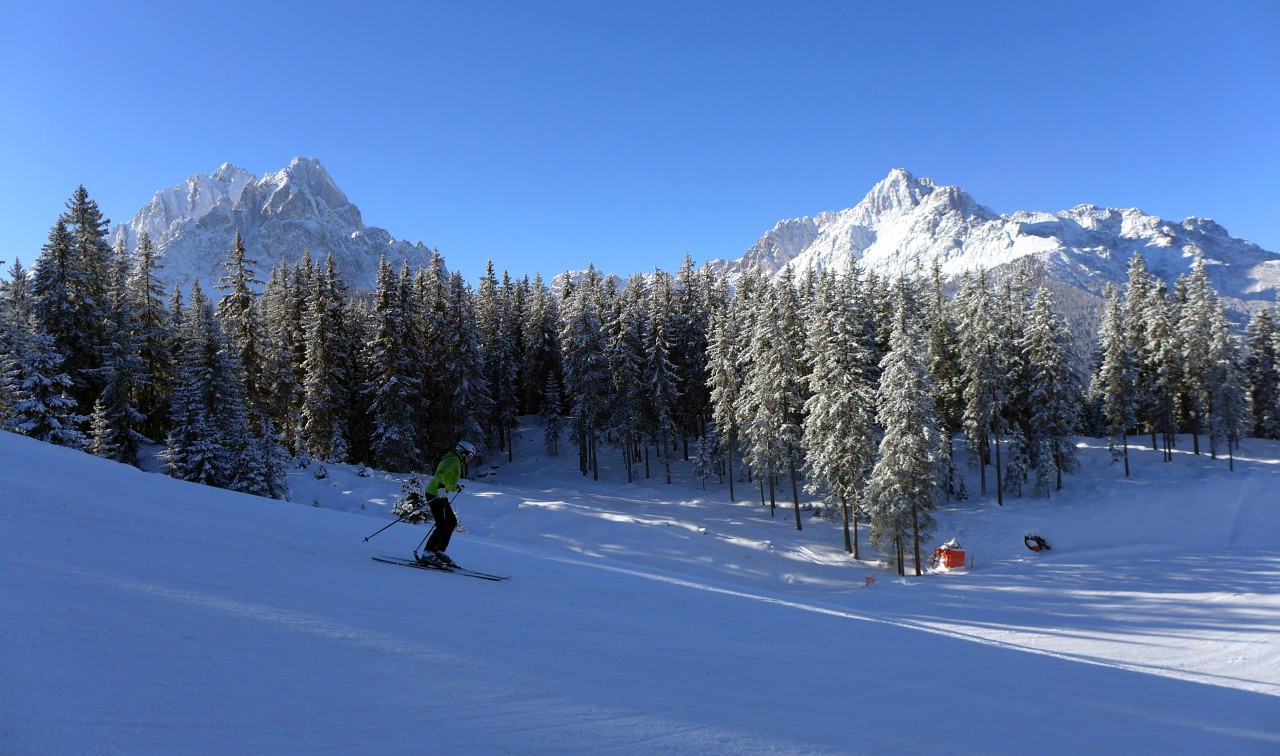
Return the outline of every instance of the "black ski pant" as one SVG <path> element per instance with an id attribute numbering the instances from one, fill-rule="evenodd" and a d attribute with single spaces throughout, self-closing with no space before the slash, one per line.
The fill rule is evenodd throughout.
<path id="1" fill-rule="evenodd" d="M 446 551 L 453 532 L 459 523 L 448 499 L 444 497 L 435 497 L 428 504 L 435 523 L 434 528 L 427 541 L 425 549 L 429 552 L 441 552 Z"/>

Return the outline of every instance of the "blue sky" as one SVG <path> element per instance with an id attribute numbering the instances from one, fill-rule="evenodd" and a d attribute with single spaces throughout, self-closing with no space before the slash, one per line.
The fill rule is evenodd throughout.
<path id="1" fill-rule="evenodd" d="M 0 259 L 31 264 L 71 193 L 82 183 L 114 223 L 129 218 L 157 192 L 229 161 L 258 175 L 283 169 L 295 155 L 318 158 L 371 225 L 442 250 L 448 264 L 474 281 L 489 260 L 519 276 L 596 266 L 615 273 L 677 268 L 684 259 L 737 258 L 779 220 L 851 207 L 895 166 L 966 190 L 997 212 L 1063 210 L 1081 203 L 1138 208 L 1171 219 L 1211 216 L 1235 235 L 1280 253 L 1280 2 L 897 2 L 512 1 L 120 3 L 0 0 L 0 103 Z"/>

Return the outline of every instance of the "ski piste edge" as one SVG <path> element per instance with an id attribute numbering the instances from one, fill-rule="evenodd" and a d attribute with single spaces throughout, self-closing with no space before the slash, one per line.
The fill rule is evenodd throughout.
<path id="1" fill-rule="evenodd" d="M 497 582 L 508 580 L 511 576 L 503 576 L 471 570 L 466 568 L 454 568 L 436 567 L 417 563 L 413 560 L 395 557 L 372 556 L 373 561 L 431 571 L 452 573 L 468 577 Z"/>

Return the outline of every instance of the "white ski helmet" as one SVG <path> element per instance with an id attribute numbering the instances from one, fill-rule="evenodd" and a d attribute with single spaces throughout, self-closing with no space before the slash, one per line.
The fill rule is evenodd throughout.
<path id="1" fill-rule="evenodd" d="M 476 455 L 476 448 L 474 444 L 467 440 L 460 440 L 455 448 L 455 452 L 462 454 L 467 454 Z"/>

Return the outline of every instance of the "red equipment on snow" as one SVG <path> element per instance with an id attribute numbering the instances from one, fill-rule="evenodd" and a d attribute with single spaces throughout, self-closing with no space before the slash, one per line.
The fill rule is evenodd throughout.
<path id="1" fill-rule="evenodd" d="M 1052 549 L 1044 538 L 1034 533 L 1028 533 L 1024 538 L 1024 542 L 1027 547 L 1034 552 L 1047 551 Z"/>
<path id="2" fill-rule="evenodd" d="M 931 569 L 941 567 L 949 569 L 962 567 L 966 567 L 966 552 L 961 549 L 957 540 L 953 539 L 935 550 L 929 565 Z"/>

